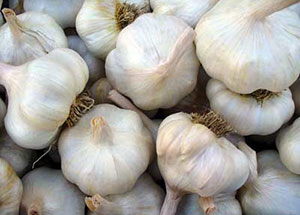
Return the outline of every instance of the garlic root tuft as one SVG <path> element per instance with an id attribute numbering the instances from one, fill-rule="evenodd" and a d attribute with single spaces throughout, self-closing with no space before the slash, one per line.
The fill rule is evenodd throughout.
<path id="1" fill-rule="evenodd" d="M 249 96 L 255 98 L 260 105 L 262 105 L 264 101 L 269 99 L 274 96 L 277 96 L 278 94 L 279 93 L 275 93 L 264 89 L 261 89 L 257 90 L 249 94 L 239 94 L 246 97 L 248 97 Z"/>

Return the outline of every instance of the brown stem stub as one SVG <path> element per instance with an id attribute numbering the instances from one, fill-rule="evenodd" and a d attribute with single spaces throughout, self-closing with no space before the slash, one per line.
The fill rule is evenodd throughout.
<path id="1" fill-rule="evenodd" d="M 100 195 L 98 194 L 95 195 L 91 197 L 87 197 L 85 198 L 85 202 L 90 211 L 95 212 L 97 208 L 98 208 L 101 203 L 101 199 L 102 199 Z"/>
<path id="2" fill-rule="evenodd" d="M 93 106 L 94 105 L 94 101 L 89 95 L 87 92 L 84 92 L 78 96 L 72 105 L 70 109 L 70 111 L 68 119 L 66 121 L 67 126 L 70 127 L 74 126 L 84 114 L 88 112 Z"/>
<path id="3" fill-rule="evenodd" d="M 211 197 L 200 197 L 199 200 L 199 204 L 205 213 L 206 214 L 208 215 L 214 212 L 215 210 L 216 212 L 216 207 L 213 201 L 213 198 Z"/>

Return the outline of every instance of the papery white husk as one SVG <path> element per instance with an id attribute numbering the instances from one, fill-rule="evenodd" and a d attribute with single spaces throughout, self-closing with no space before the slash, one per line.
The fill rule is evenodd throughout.
<path id="1" fill-rule="evenodd" d="M 67 48 L 68 46 L 66 37 L 61 27 L 57 24 L 53 18 L 45 14 L 37 12 L 27 12 L 16 16 L 12 10 L 8 9 L 4 9 L 2 13 L 6 14 L 7 23 L 3 25 L 0 29 L 0 62 L 9 64 L 14 65 L 20 65 L 37 58 L 45 55 L 57 48 Z"/>
<path id="2" fill-rule="evenodd" d="M 50 145 L 56 136 L 61 126 L 68 118 L 71 106 L 75 100 L 76 96 L 83 90 L 88 79 L 88 69 L 86 64 L 82 58 L 74 51 L 69 49 L 56 49 L 47 55 L 29 62 L 20 66 L 16 67 L 5 64 L 0 64 L 0 83 L 4 85 L 7 91 L 9 101 L 6 115 L 4 121 L 7 132 L 14 142 L 20 146 L 26 148 L 37 149 L 41 149 Z"/>
<path id="3" fill-rule="evenodd" d="M 203 0 L 199 1 L 195 0 L 150 0 L 151 6 L 153 10 L 153 13 L 171 15 L 177 16 L 183 20 L 188 24 L 194 28 L 203 15 L 213 7 L 219 0 Z"/>
<path id="4" fill-rule="evenodd" d="M 254 178 L 242 187 L 239 192 L 239 198 L 243 211 L 245 215 L 256 215 L 260 214 L 267 215 L 298 215 L 300 211 L 300 176 L 299 176 L 288 171 L 280 161 L 278 153 L 275 151 L 270 150 L 266 151 L 263 151 L 257 154 L 258 162 L 258 177 Z"/>
<path id="5" fill-rule="evenodd" d="M 59 25 L 63 28 L 71 27 L 75 27 L 75 23 L 76 17 L 84 1 L 85 0 L 50 0 L 52 1 L 46 0 L 23 0 L 24 2 L 24 10 L 27 11 L 37 11 L 45 13 L 53 17 Z"/>
<path id="6" fill-rule="evenodd" d="M 50 169 L 45 167 L 41 167 L 31 171 L 22 178 L 24 189 L 23 196 L 21 204 L 20 215 L 29 215 L 33 214 L 40 215 L 83 215 L 85 209 L 84 200 L 84 196 L 77 187 L 66 180 L 63 176 L 62 172 L 59 170 Z"/>
<path id="7" fill-rule="evenodd" d="M 109 52 L 115 48 L 117 38 L 121 30 L 117 24 L 117 20 L 115 16 L 116 5 L 118 2 L 123 3 L 133 4 L 137 7 L 144 12 L 150 12 L 150 7 L 149 0 L 89 0 L 85 0 L 83 5 L 78 14 L 76 21 L 76 28 L 78 33 L 82 39 L 85 43 L 90 52 L 98 58 L 105 59 Z"/>
<path id="8" fill-rule="evenodd" d="M 293 124 L 286 128 L 280 131 L 280 132 L 276 139 L 276 143 L 280 158 L 283 164 L 292 172 L 296 174 L 300 174 L 300 122 L 300 118 L 299 118 L 295 120 Z"/>
<path id="9" fill-rule="evenodd" d="M 289 87 L 298 78 L 300 71 L 300 17 L 295 13 L 289 10 L 281 10 L 300 0 L 228 0 L 217 3 L 214 8 L 204 15 L 197 25 L 196 30 L 197 35 L 195 40 L 198 57 L 208 74 L 213 78 L 223 82 L 230 90 L 239 93 L 247 94 L 259 89 L 266 89 L 273 92 L 280 92 Z"/>
<path id="10" fill-rule="evenodd" d="M 114 88 L 132 100 L 136 106 L 144 110 L 151 110 L 159 108 L 169 108 L 177 104 L 182 98 L 191 93 L 196 85 L 198 72 L 200 66 L 195 53 L 195 48 L 193 43 L 194 33 L 193 29 L 177 17 L 171 16 L 152 14 L 148 13 L 143 15 L 136 19 L 134 23 L 126 27 L 120 34 L 117 41 L 117 46 L 107 57 L 105 66 L 107 78 Z"/>
<path id="11" fill-rule="evenodd" d="M 0 158 L 0 209 L 1 215 L 15 215 L 19 214 L 19 209 L 23 191 L 23 188 L 21 180 L 18 177 L 11 166 L 4 160 Z"/>
<path id="12" fill-rule="evenodd" d="M 244 136 L 257 134 L 258 135 L 267 135 L 273 133 L 279 129 L 284 123 L 288 122 L 293 115 L 295 107 L 290 90 L 287 89 L 260 102 L 255 98 L 251 96 L 239 94 L 231 91 L 221 82 L 212 78 L 208 83 L 206 89 L 206 93 L 212 109 L 220 114 L 239 134 Z"/>
<path id="13" fill-rule="evenodd" d="M 290 87 L 292 93 L 293 99 L 295 106 L 295 110 L 296 114 L 300 115 L 300 79 L 298 78 L 296 82 Z"/>
<path id="14" fill-rule="evenodd" d="M 107 195 L 123 193 L 129 191 L 134 185 L 140 176 L 146 169 L 153 155 L 154 149 L 150 132 L 145 128 L 141 119 L 135 112 L 121 109 L 109 104 L 97 105 L 82 117 L 74 127 L 65 129 L 61 135 L 58 142 L 59 152 L 61 157 L 62 169 L 64 176 L 71 182 L 77 185 L 85 194 L 92 195 L 99 194 L 104 197 Z"/>

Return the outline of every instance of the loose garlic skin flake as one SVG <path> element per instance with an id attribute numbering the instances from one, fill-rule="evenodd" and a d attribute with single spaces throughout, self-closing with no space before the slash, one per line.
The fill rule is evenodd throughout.
<path id="1" fill-rule="evenodd" d="M 84 88 L 88 80 L 88 69 L 86 64 L 82 58 L 75 52 L 69 49 L 56 49 L 47 55 L 17 67 L 12 66 L 5 64 L 0 64 L 0 83 L 4 85 L 7 91 L 9 101 L 6 115 L 4 120 L 6 129 L 9 136 L 13 139 L 15 143 L 24 148 L 37 149 L 41 149 L 49 146 L 57 134 L 61 126 L 68 118 L 71 106 L 74 102 L 76 97 Z"/>
<path id="2" fill-rule="evenodd" d="M 45 55 L 57 48 L 67 48 L 68 46 L 67 39 L 63 31 L 59 25 L 55 22 L 53 18 L 45 14 L 36 12 L 27 12 L 16 16 L 14 12 L 10 9 L 3 9 L 3 13 L 6 19 L 7 23 L 3 25 L 0 29 L 0 62 L 9 64 L 17 66 L 25 63 L 32 60 Z"/>
<path id="3" fill-rule="evenodd" d="M 244 136 L 249 135 L 267 135 L 273 133 L 279 129 L 284 123 L 288 122 L 293 115 L 295 107 L 290 90 L 288 89 L 276 94 L 266 93 L 265 98 L 262 98 L 263 96 L 257 98 L 255 95 L 242 95 L 231 91 L 221 82 L 212 78 L 208 83 L 206 89 L 207 96 L 210 102 L 210 105 L 212 109 L 220 114 L 239 134 Z"/>
<path id="4" fill-rule="evenodd" d="M 85 194 L 92 195 L 99 194 L 104 197 L 107 195 L 123 193 L 129 191 L 149 165 L 150 160 L 153 156 L 154 148 L 150 132 L 145 128 L 141 119 L 135 112 L 128 110 L 124 110 L 108 104 L 97 105 L 82 117 L 74 127 L 65 129 L 59 139 L 58 145 L 59 147 L 59 153 L 61 157 L 62 169 L 64 176 L 71 182 L 77 185 Z"/>
<path id="5" fill-rule="evenodd" d="M 76 186 L 68 182 L 63 176 L 60 170 L 48 169 L 50 168 L 43 167 L 33 170 L 24 176 L 22 180 L 24 188 L 23 196 L 20 209 L 20 215 L 84 215 L 85 206 L 84 203 L 84 196 Z"/>
<path id="6" fill-rule="evenodd" d="M 15 215 L 19 214 L 19 209 L 23 191 L 23 188 L 21 180 L 18 177 L 11 166 L 4 160 L 0 158 L 0 214 L 3 215 Z"/>
<path id="7" fill-rule="evenodd" d="M 132 100 L 135 105 L 144 110 L 151 110 L 159 108 L 169 108 L 175 105 L 184 97 L 193 91 L 196 85 L 198 72 L 200 65 L 195 53 L 195 48 L 193 42 L 195 34 L 192 28 L 177 17 L 171 16 L 152 14 L 148 13 L 141 16 L 132 24 L 123 29 L 118 38 L 116 47 L 107 57 L 105 66 L 107 78 L 114 88 Z"/>
<path id="8" fill-rule="evenodd" d="M 293 124 L 286 128 L 280 131 L 280 132 L 276 139 L 276 145 L 279 152 L 279 155 L 282 162 L 289 170 L 290 171 L 296 174 L 300 174 L 300 122 L 300 118 L 296 119 Z"/>
<path id="9" fill-rule="evenodd" d="M 298 78 L 300 71 L 300 17 L 294 12 L 290 10 L 281 10 L 299 1 L 299 0 L 226 0 L 218 3 L 207 13 L 200 20 L 195 30 L 197 35 L 195 41 L 197 49 L 197 56 L 208 74 L 213 78 L 223 82 L 230 90 L 239 93 L 248 94 L 260 89 L 265 89 L 274 92 L 280 92 L 289 87 Z"/>

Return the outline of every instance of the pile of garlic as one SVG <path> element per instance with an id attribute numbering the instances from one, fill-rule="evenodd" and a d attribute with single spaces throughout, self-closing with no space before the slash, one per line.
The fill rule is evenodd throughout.
<path id="1" fill-rule="evenodd" d="M 0 0 L 0 215 L 251 215 L 300 215 L 300 76 L 300 0 L 72 0 Z"/>

